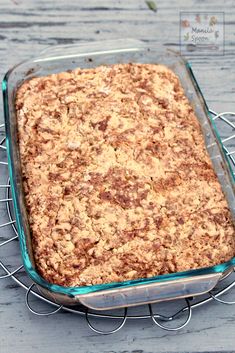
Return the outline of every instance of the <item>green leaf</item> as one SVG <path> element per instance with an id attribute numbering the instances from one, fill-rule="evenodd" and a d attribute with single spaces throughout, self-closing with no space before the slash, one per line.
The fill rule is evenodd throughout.
<path id="1" fill-rule="evenodd" d="M 184 35 L 184 41 L 188 41 L 189 37 L 189 33 L 188 31 L 186 35 Z"/>
<path id="2" fill-rule="evenodd" d="M 149 9 L 153 11 L 153 12 L 157 12 L 157 6 L 155 2 L 151 0 L 147 0 L 145 1 Z"/>

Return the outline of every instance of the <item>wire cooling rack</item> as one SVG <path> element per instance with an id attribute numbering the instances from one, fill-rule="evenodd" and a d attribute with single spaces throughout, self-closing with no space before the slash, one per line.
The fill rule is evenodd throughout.
<path id="1" fill-rule="evenodd" d="M 11 262 L 13 258 L 21 261 L 16 224 L 12 202 L 10 181 L 7 176 L 0 186 L 0 202 L 1 210 L 5 221 L 0 226 L 0 231 L 5 230 L 4 235 L 0 235 L 0 279 L 10 278 L 18 285 L 24 288 L 26 292 L 25 299 L 27 308 L 34 314 L 40 316 L 53 315 L 60 311 L 68 312 L 79 315 L 84 317 L 90 329 L 97 333 L 105 335 L 117 332 L 124 326 L 127 320 L 151 319 L 154 324 L 163 329 L 169 331 L 176 331 L 181 329 L 187 325 L 191 319 L 192 313 L 196 309 L 213 301 L 223 304 L 231 305 L 235 303 L 226 301 L 220 298 L 222 295 L 232 290 L 235 285 L 235 270 L 220 282 L 218 286 L 206 295 L 193 298 L 188 298 L 181 300 L 181 305 L 179 309 L 175 309 L 179 303 L 179 301 L 173 301 L 166 306 L 173 304 L 174 310 L 174 314 L 170 315 L 163 315 L 154 311 L 155 306 L 151 304 L 147 305 L 143 308 L 145 312 L 141 313 L 138 307 L 130 309 L 114 310 L 111 312 L 92 312 L 87 308 L 81 305 L 72 307 L 59 305 L 41 295 L 37 290 L 36 286 L 27 276 L 21 263 L 15 268 L 13 268 Z M 211 110 L 210 112 L 219 131 L 224 131 L 221 135 L 224 150 L 231 162 L 234 175 L 235 173 L 235 112 L 225 112 L 218 114 Z M 0 168 L 7 168 L 6 151 L 4 129 L 3 123 L 0 127 Z M 108 331 L 99 329 L 92 322 L 97 319 L 102 319 L 106 321 L 114 320 L 118 321 L 117 327 Z M 42 312 L 33 308 L 32 303 L 35 305 L 35 299 L 38 299 L 43 306 L 49 304 L 52 308 L 50 312 L 45 312 L 45 307 Z M 2 179 L 7 174 L 7 170 L 0 173 Z M 171 321 L 177 322 L 176 327 L 171 325 Z M 178 321 L 181 321 L 179 325 Z"/>

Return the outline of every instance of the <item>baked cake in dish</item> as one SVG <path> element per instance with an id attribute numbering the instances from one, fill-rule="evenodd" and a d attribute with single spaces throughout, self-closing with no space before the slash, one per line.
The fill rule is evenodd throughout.
<path id="1" fill-rule="evenodd" d="M 154 64 L 137 64 L 129 63 L 103 66 L 92 69 L 80 69 L 31 79 L 21 84 L 16 96 L 19 142 L 24 189 L 37 271 L 49 282 L 65 286 L 81 286 L 123 281 L 212 266 L 230 260 L 235 253 L 234 227 L 229 209 L 205 147 L 204 140 L 199 123 L 176 75 L 165 66 Z"/>

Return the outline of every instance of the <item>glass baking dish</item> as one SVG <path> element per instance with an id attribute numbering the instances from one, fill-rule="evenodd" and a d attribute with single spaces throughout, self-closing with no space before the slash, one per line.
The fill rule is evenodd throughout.
<path id="1" fill-rule="evenodd" d="M 6 142 L 8 158 L 8 163 L 14 207 L 22 257 L 25 269 L 28 274 L 45 296 L 61 304 L 74 304 L 81 303 L 90 308 L 99 309 L 116 308 L 198 295 L 210 291 L 228 272 L 232 271 L 235 264 L 235 257 L 226 263 L 206 268 L 122 282 L 91 286 L 73 287 L 64 287 L 47 282 L 36 272 L 32 249 L 29 224 L 27 218 L 21 174 L 21 169 L 17 133 L 17 124 L 14 103 L 17 88 L 26 80 L 36 76 L 43 76 L 77 68 L 89 68 L 104 64 L 124 63 L 128 62 L 157 63 L 165 64 L 178 75 L 185 92 L 195 111 L 203 132 L 207 148 L 230 208 L 231 212 L 234 218 L 235 212 L 234 180 L 230 164 L 223 150 L 221 141 L 209 113 L 208 108 L 193 74 L 191 67 L 180 55 L 170 50 L 149 46 L 140 41 L 134 40 L 116 40 L 72 45 L 58 46 L 46 49 L 33 59 L 23 62 L 9 70 L 5 76 L 2 85 L 3 92 L 6 133 Z"/>

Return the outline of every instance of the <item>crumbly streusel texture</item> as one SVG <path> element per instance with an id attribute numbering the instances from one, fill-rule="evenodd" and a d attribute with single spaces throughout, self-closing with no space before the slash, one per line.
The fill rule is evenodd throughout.
<path id="1" fill-rule="evenodd" d="M 26 201 L 31 229 L 35 261 L 40 274 L 50 282 L 67 286 L 90 285 L 141 278 L 215 265 L 230 259 L 235 254 L 234 230 L 229 209 L 205 148 L 204 141 L 197 118 L 184 93 L 177 76 L 165 66 L 150 64 L 118 64 L 111 66 L 101 66 L 94 69 L 78 69 L 45 77 L 34 78 L 24 83 L 18 90 L 16 100 L 20 149 Z"/>

